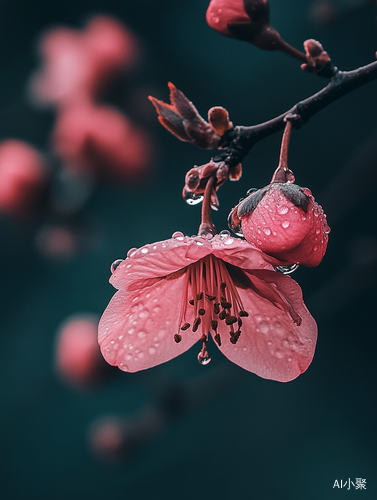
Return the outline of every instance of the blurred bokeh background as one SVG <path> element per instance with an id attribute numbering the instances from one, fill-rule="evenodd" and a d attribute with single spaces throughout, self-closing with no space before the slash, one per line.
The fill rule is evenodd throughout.
<path id="1" fill-rule="evenodd" d="M 331 230 L 328 252 L 318 269 L 299 268 L 293 276 L 303 288 L 305 302 L 319 325 L 319 341 L 313 362 L 305 374 L 287 384 L 263 380 L 231 364 L 210 344 L 212 363 L 201 367 L 196 360 L 198 346 L 169 363 L 141 373 L 127 374 L 103 365 L 93 352 L 95 324 L 115 290 L 108 283 L 111 263 L 132 248 L 170 237 L 177 230 L 191 235 L 197 231 L 201 206 L 188 207 L 180 197 L 186 170 L 209 160 L 212 153 L 178 141 L 159 125 L 148 94 L 167 101 L 170 80 L 190 98 L 203 116 L 216 104 L 226 107 L 234 124 L 252 125 L 276 116 L 319 89 L 326 81 L 301 71 L 297 62 L 280 53 L 263 52 L 250 45 L 223 37 L 205 25 L 206 0 L 177 1 L 59 0 L 3 0 L 0 4 L 0 270 L 1 303 L 0 330 L 0 498 L 6 500 L 98 500 L 103 498 L 185 500 L 217 499 L 316 500 L 358 495 L 376 499 L 376 352 L 375 288 L 377 257 L 375 174 L 377 163 L 376 82 L 371 83 L 327 107 L 291 137 L 290 164 L 299 185 L 309 187 L 326 212 Z M 377 7 L 375 1 L 317 0 L 270 0 L 272 23 L 288 43 L 300 49 L 305 38 L 319 39 L 337 67 L 347 70 L 373 62 L 377 48 Z M 218 229 L 226 229 L 227 214 L 249 188 L 266 186 L 277 164 L 280 133 L 260 142 L 244 161 L 241 181 L 227 184 L 219 191 L 220 209 L 213 217 Z M 64 74 L 79 73 L 90 59 L 92 66 L 83 77 L 86 98 L 79 90 L 71 102 L 65 100 Z M 366 491 L 333 489 L 334 481 L 366 479 Z M 29 172 L 12 183 L 3 164 L 28 165 Z M 110 36 L 102 59 L 95 28 Z M 77 368 L 69 355 L 81 350 L 88 360 Z M 45 34 L 58 26 L 65 27 L 54 41 Z M 10 198 L 3 199 L 1 189 L 8 181 Z M 71 346 L 74 331 L 82 340 Z M 114 126 L 118 133 L 102 135 Z M 67 329 L 71 317 L 76 322 Z"/>

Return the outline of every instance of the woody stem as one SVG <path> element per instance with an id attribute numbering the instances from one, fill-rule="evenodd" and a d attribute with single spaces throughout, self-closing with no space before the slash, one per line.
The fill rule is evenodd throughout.
<path id="1" fill-rule="evenodd" d="M 201 222 L 198 233 L 200 235 L 210 234 L 215 235 L 217 232 L 215 227 L 211 219 L 211 195 L 217 178 L 213 175 L 209 177 L 205 188 L 203 202 L 202 201 Z"/>

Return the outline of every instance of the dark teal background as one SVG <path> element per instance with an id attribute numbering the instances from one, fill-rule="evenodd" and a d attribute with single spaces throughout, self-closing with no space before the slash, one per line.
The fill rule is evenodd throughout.
<path id="1" fill-rule="evenodd" d="M 81 217 L 98 227 L 99 243 L 70 262 L 46 262 L 35 250 L 34 234 L 48 213 L 27 222 L 3 217 L 0 221 L 0 378 L 0 498 L 6 500 L 151 500 L 255 499 L 260 500 L 320 500 L 355 497 L 377 499 L 376 486 L 376 260 L 377 82 L 371 83 L 327 107 L 291 136 L 290 163 L 298 184 L 309 187 L 326 212 L 331 230 L 327 254 L 318 269 L 301 268 L 293 275 L 302 287 L 307 307 L 318 322 L 319 338 L 315 357 L 307 372 L 288 385 L 264 380 L 231 364 L 210 344 L 212 362 L 204 368 L 196 361 L 198 346 L 169 363 L 138 374 L 121 374 L 94 392 L 78 392 L 60 382 L 52 366 L 56 328 L 69 315 L 83 310 L 101 314 L 115 290 L 108 283 L 110 262 L 125 256 L 128 248 L 167 238 L 177 229 L 191 235 L 197 231 L 201 208 L 187 206 L 180 197 L 185 173 L 191 166 L 207 162 L 212 154 L 177 140 L 159 125 L 146 95 L 168 100 L 167 81 L 171 81 L 193 101 L 203 117 L 214 104 L 226 107 L 234 124 L 251 125 L 274 117 L 321 88 L 326 81 L 301 71 L 297 62 L 282 54 L 262 52 L 252 46 L 220 36 L 205 24 L 206 0 L 176 1 L 55 0 L 3 0 L 0 5 L 0 138 L 17 137 L 45 150 L 54 117 L 52 112 L 36 110 L 27 101 L 25 83 L 38 64 L 34 50 L 38 33 L 55 23 L 81 27 L 89 14 L 102 13 L 116 16 L 135 32 L 143 46 L 143 61 L 117 97 L 118 105 L 153 134 L 158 146 L 151 177 L 138 187 L 103 183 L 96 188 Z M 307 14 L 311 1 L 271 0 L 272 23 L 287 41 L 299 49 L 306 38 L 319 39 L 337 66 L 346 71 L 374 61 L 377 48 L 376 4 L 372 2 L 325 26 L 315 25 Z M 102 415 L 125 415 L 132 419 L 174 383 L 182 395 L 182 413 L 127 461 L 115 464 L 103 463 L 91 455 L 87 445 L 88 425 Z M 266 186 L 277 164 L 280 133 L 257 144 L 243 163 L 244 174 L 239 183 L 228 183 L 219 191 L 220 211 L 213 216 L 218 229 L 226 229 L 226 216 L 249 188 Z M 366 478 L 367 491 L 332 489 L 335 480 Z"/>

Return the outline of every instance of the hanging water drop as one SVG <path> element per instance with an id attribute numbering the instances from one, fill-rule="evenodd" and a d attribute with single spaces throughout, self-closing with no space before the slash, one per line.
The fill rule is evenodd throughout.
<path id="1" fill-rule="evenodd" d="M 198 195 L 190 191 L 185 191 L 184 195 L 183 196 L 184 200 L 190 205 L 196 205 L 202 202 L 202 201 L 204 197 L 203 195 Z"/>
<path id="2" fill-rule="evenodd" d="M 283 274 L 290 274 L 297 270 L 299 268 L 299 264 L 295 264 L 297 263 L 294 264 L 285 266 L 279 266 L 275 267 L 275 270 Z"/>
<path id="3" fill-rule="evenodd" d="M 211 357 L 209 355 L 207 351 L 200 351 L 197 357 L 198 361 L 201 365 L 206 365 L 211 361 Z"/>
<path id="4" fill-rule="evenodd" d="M 116 260 L 112 263 L 110 269 L 112 274 L 113 273 L 114 273 L 117 268 L 124 260 L 125 259 L 118 259 Z"/>
<path id="5" fill-rule="evenodd" d="M 228 226 L 234 234 L 238 235 L 236 236 L 244 237 L 242 229 L 241 221 L 236 227 L 233 223 L 232 214 L 232 212 L 231 212 L 228 217 Z"/>
<path id="6" fill-rule="evenodd" d="M 257 191 L 259 189 L 255 188 L 250 188 L 246 193 L 247 197 L 248 196 L 253 193 Z"/>

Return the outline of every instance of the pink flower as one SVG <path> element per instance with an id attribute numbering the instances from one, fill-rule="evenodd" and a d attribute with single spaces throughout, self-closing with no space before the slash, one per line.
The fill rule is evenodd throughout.
<path id="1" fill-rule="evenodd" d="M 124 180 L 130 180 L 140 178 L 148 167 L 151 155 L 151 143 L 148 135 L 141 129 L 135 126 L 128 118 L 112 107 L 95 105 L 87 102 L 81 105 L 64 109 L 59 115 L 52 137 L 53 146 L 57 154 L 66 164 L 69 168 L 80 171 L 96 171 L 107 177 L 113 177 Z"/>
<path id="2" fill-rule="evenodd" d="M 42 155 L 32 146 L 27 143 L 20 140 L 13 139 L 9 139 L 0 143 L 0 211 L 11 214 L 20 214 L 28 212 L 35 205 L 47 178 Z"/>
<path id="3" fill-rule="evenodd" d="M 55 364 L 59 375 L 68 382 L 74 385 L 82 388 L 87 387 L 98 381 L 105 365 L 98 349 L 97 336 L 97 332 L 98 318 L 93 315 L 87 314 L 78 314 L 70 317 L 60 326 L 56 343 Z"/>
<path id="4" fill-rule="evenodd" d="M 83 31 L 65 27 L 54 28 L 42 35 L 39 45 L 39 51 L 42 57 L 42 68 L 33 75 L 30 84 L 30 91 L 32 99 L 39 105 L 51 105 L 60 106 L 94 99 L 117 73 L 133 65 L 138 56 L 138 50 L 137 43 L 133 35 L 120 23 L 114 18 L 103 16 L 96 16 L 91 19 Z"/>
<path id="5" fill-rule="evenodd" d="M 178 232 L 170 239 L 129 251 L 126 260 L 112 264 L 113 272 L 110 281 L 118 291 L 111 300 L 100 321 L 99 328 L 99 341 L 103 355 L 107 361 L 125 371 L 135 372 L 167 361 L 186 351 L 200 339 L 204 344 L 197 359 L 204 365 L 210 360 L 206 347 L 209 332 L 224 355 L 238 365 L 264 378 L 282 381 L 292 380 L 307 369 L 314 354 L 317 332 L 316 324 L 303 302 L 301 290 L 297 283 L 289 277 L 275 271 L 273 265 L 282 264 L 244 241 L 221 234 L 209 239 L 205 237 L 188 237 Z"/>

